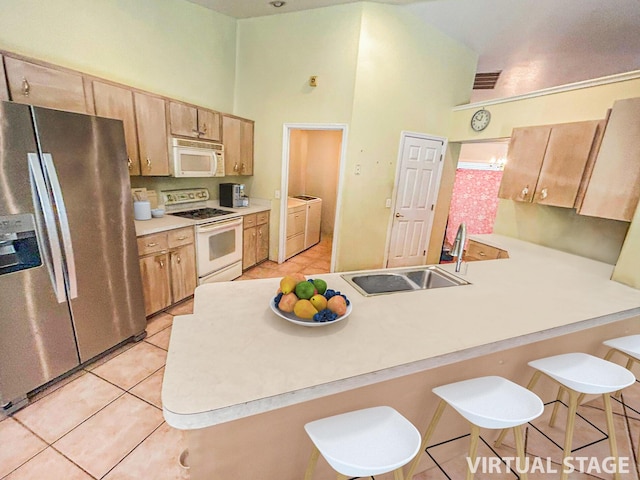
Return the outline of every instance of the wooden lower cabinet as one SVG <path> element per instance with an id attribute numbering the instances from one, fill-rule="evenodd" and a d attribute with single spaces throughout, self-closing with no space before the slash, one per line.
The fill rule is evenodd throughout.
<path id="1" fill-rule="evenodd" d="M 166 252 L 161 254 L 148 256 L 140 259 L 140 266 L 142 278 L 145 309 L 145 313 L 147 316 L 168 307 L 171 303 L 171 283 L 169 271 L 169 256 Z"/>
<path id="2" fill-rule="evenodd" d="M 250 268 L 268 259 L 269 249 L 269 211 L 243 216 L 243 270 Z"/>
<path id="3" fill-rule="evenodd" d="M 197 285 L 195 256 L 194 233 L 193 228 L 189 227 L 145 236 L 138 238 L 138 247 L 145 305 L 145 312 L 148 316 L 164 309 L 192 295 Z"/>
<path id="4" fill-rule="evenodd" d="M 508 252 L 504 250 L 473 240 L 469 240 L 465 253 L 464 258 L 465 261 L 476 261 L 509 258 Z"/>
<path id="5" fill-rule="evenodd" d="M 195 248 L 193 244 L 189 244 L 170 251 L 171 277 L 171 290 L 173 303 L 177 302 L 186 298 L 193 294 L 196 284 Z"/>

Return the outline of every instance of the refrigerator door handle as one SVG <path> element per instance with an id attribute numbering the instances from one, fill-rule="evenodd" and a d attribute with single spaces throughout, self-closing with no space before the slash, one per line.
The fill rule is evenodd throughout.
<path id="1" fill-rule="evenodd" d="M 74 255 L 67 213 L 63 197 L 56 170 L 53 161 L 52 155 L 48 153 L 43 153 L 43 157 L 45 169 L 56 205 L 62 240 L 67 266 L 69 295 L 69 299 L 77 298 L 77 281 Z"/>
<path id="2" fill-rule="evenodd" d="M 51 263 L 47 262 L 46 263 L 54 290 L 58 303 L 63 303 L 67 301 L 64 283 L 62 257 L 62 253 L 55 223 L 54 210 L 48 195 L 43 172 L 42 171 L 38 155 L 34 153 L 28 153 L 28 161 L 29 167 L 36 189 L 37 198 L 43 215 L 45 226 L 47 230 L 47 237 L 51 254 Z"/>

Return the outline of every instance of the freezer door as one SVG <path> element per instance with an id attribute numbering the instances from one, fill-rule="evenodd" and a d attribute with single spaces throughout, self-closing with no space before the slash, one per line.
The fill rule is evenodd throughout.
<path id="1" fill-rule="evenodd" d="M 77 366 L 79 361 L 61 274 L 62 268 L 60 250 L 57 246 L 55 231 L 49 236 L 44 225 L 53 219 L 53 211 L 47 201 L 43 173 L 39 166 L 36 143 L 29 106 L 0 101 L 0 218 L 4 227 L 0 230 L 0 253 L 2 257 L 0 272 L 0 405 L 16 400 L 37 387 Z M 37 196 L 37 185 L 44 189 L 44 198 Z M 10 267 L 20 262 L 24 268 Z"/>
<path id="2" fill-rule="evenodd" d="M 40 145 L 45 174 L 51 189 L 58 216 L 61 243 L 65 258 L 67 291 L 81 362 L 88 360 L 126 339 L 144 332 L 146 326 L 129 179 L 122 121 L 34 107 L 34 122 Z"/>

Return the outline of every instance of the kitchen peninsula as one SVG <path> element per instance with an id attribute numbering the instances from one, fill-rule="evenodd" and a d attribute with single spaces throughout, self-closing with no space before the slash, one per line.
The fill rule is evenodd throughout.
<path id="1" fill-rule="evenodd" d="M 312 447 L 303 430 L 304 423 L 321 417 L 368 406 L 388 404 L 402 412 L 422 431 L 434 409 L 433 386 L 479 375 L 502 375 L 524 385 L 531 374 L 525 362 L 543 356 L 576 350 L 601 355 L 603 339 L 640 332 L 640 291 L 609 280 L 614 266 L 498 235 L 473 237 L 508 252 L 511 258 L 470 263 L 463 277 L 470 285 L 367 297 L 360 295 L 338 274 L 321 275 L 331 288 L 344 292 L 354 305 L 350 317 L 334 325 L 312 328 L 294 325 L 275 315 L 268 306 L 278 287 L 278 278 L 204 285 L 197 288 L 193 315 L 175 317 L 162 392 L 165 418 L 172 427 L 188 430 L 192 480 L 233 478 L 290 479 L 301 478 Z M 434 442 L 465 432 L 465 426 L 452 423 Z M 328 471 L 321 462 L 316 479 L 331 478 Z"/>

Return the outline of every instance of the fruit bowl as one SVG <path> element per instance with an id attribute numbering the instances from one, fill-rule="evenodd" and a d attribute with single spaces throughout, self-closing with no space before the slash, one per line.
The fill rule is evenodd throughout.
<path id="1" fill-rule="evenodd" d="M 349 316 L 351 312 L 352 308 L 351 304 L 347 306 L 347 310 L 345 314 L 338 316 L 335 320 L 327 322 L 318 322 L 311 319 L 305 319 L 298 317 L 292 312 L 290 313 L 279 310 L 275 303 L 274 297 L 270 301 L 269 305 L 272 311 L 277 315 L 292 323 L 308 327 L 319 327 L 331 325 L 343 320 Z"/>
<path id="2" fill-rule="evenodd" d="M 295 324 L 306 326 L 322 326 L 334 323 L 347 317 L 351 311 L 351 307 L 349 299 L 339 291 L 328 288 L 327 282 L 323 279 L 307 279 L 304 275 L 298 273 L 284 276 L 280 282 L 280 287 L 270 302 L 270 308 L 279 316 Z"/>

